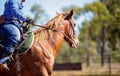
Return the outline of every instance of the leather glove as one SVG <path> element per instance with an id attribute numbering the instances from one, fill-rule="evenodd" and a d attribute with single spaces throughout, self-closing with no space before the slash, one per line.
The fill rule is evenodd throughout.
<path id="1" fill-rule="evenodd" d="M 31 19 L 27 18 L 26 21 L 28 23 L 34 24 L 34 21 Z"/>

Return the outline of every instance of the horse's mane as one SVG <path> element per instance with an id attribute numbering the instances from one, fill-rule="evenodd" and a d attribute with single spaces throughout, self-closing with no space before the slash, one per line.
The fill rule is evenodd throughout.
<path id="1" fill-rule="evenodd" d="M 35 42 L 37 42 L 43 40 L 50 39 L 48 38 L 52 37 L 52 35 L 53 31 L 45 28 L 40 28 L 34 32 L 35 38 Z M 60 23 L 62 16 L 62 14 L 61 14 L 57 15 L 57 16 L 53 18 L 48 22 L 44 25 L 45 27 L 50 28 L 54 30 Z"/>

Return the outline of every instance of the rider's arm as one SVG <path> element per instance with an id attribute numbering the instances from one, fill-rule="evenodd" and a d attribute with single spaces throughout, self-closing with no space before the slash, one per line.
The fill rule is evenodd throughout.
<path id="1" fill-rule="evenodd" d="M 22 4 L 21 5 L 15 0 L 11 0 L 10 3 L 11 14 L 15 17 L 19 19 L 19 20 L 26 21 L 26 17 L 23 15 L 22 10 L 23 6 L 21 6 Z"/>

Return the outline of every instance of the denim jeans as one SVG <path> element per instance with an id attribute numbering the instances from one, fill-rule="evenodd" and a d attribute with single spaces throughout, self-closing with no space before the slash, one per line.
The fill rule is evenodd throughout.
<path id="1" fill-rule="evenodd" d="M 15 52 L 14 51 L 15 46 L 19 43 L 20 39 L 20 32 L 18 28 L 17 28 L 15 24 L 11 23 L 5 23 L 3 27 L 2 25 L 0 28 L 0 32 L 6 39 L 7 37 L 7 39 L 4 45 L 3 53 L 8 54 Z M 18 25 L 19 25 L 19 24 L 18 23 Z"/>

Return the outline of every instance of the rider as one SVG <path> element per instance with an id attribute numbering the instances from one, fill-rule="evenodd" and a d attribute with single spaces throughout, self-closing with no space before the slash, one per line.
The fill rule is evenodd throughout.
<path id="1" fill-rule="evenodd" d="M 4 20 L 6 20 L 3 26 L 0 26 L 0 32 L 6 39 L 7 37 L 6 43 L 5 41 L 4 47 L 2 53 L 1 59 L 5 58 L 6 57 L 11 55 L 14 51 L 15 46 L 17 46 L 20 41 L 20 32 L 19 28 L 21 27 L 20 21 L 26 22 L 33 23 L 33 20 L 31 19 L 29 19 L 24 16 L 23 15 L 22 11 L 23 7 L 23 4 L 22 3 L 26 1 L 24 0 L 7 0 L 6 4 L 5 2 L 5 7 L 4 14 L 6 19 Z"/>

